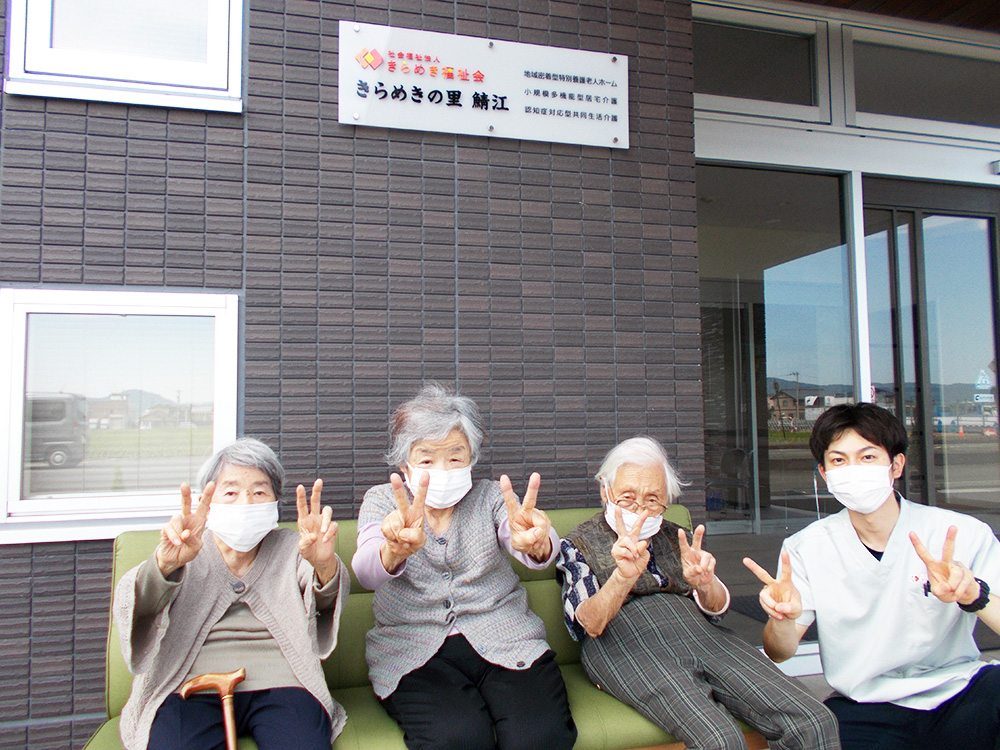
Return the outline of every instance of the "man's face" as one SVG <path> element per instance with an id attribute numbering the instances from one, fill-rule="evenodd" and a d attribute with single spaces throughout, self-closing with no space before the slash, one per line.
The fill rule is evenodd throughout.
<path id="1" fill-rule="evenodd" d="M 853 430 L 849 429 L 835 439 L 828 447 L 824 453 L 824 460 L 823 465 L 819 467 L 820 474 L 826 481 L 826 472 L 836 468 L 853 465 L 861 465 L 892 466 L 892 475 L 894 480 L 901 476 L 905 462 L 905 457 L 902 453 L 891 459 L 885 448 L 872 443 Z"/>

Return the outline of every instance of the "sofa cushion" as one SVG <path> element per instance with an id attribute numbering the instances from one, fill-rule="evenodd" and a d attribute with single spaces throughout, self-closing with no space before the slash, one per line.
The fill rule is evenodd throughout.
<path id="1" fill-rule="evenodd" d="M 582 750 L 619 750 L 672 743 L 675 739 L 625 705 L 592 686 L 579 663 L 580 647 L 570 636 L 564 624 L 560 589 L 553 566 L 541 571 L 529 570 L 515 560 L 511 562 L 527 589 L 529 605 L 544 622 L 548 641 L 554 650 L 566 683 L 570 705 L 580 733 L 576 747 Z M 405 750 L 400 729 L 379 704 L 368 681 L 363 638 L 374 623 L 372 607 L 373 594 L 363 589 L 351 570 L 351 594 L 344 606 L 336 651 L 322 666 L 333 697 L 344 706 L 349 717 L 345 730 L 333 745 L 334 750 Z M 117 627 L 110 623 L 106 663 L 106 699 L 109 719 L 87 743 L 86 750 L 121 750 L 118 729 L 119 716 L 131 690 L 131 677 L 121 656 Z M 124 573 L 147 558 L 159 540 L 158 530 L 122 533 L 115 541 L 113 555 L 112 590 Z M 555 530 L 562 536 L 598 511 L 593 507 L 550 511 Z M 349 568 L 356 546 L 357 522 L 349 520 L 338 522 L 337 553 Z M 690 515 L 684 506 L 670 506 L 664 517 L 690 529 Z M 241 737 L 238 750 L 255 750 L 254 741 Z M 295 524 L 287 521 L 282 527 L 295 528 Z"/>

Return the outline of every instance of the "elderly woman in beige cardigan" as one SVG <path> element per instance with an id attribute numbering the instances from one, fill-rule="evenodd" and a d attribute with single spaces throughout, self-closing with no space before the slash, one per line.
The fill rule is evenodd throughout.
<path id="1" fill-rule="evenodd" d="M 284 748 L 327 750 L 344 725 L 347 715 L 328 693 L 320 662 L 335 648 L 342 603 L 348 594 L 349 578 L 334 551 L 337 524 L 331 521 L 331 507 L 320 509 L 322 481 L 317 478 L 308 503 L 304 486 L 297 486 L 298 532 L 277 528 L 277 505 L 285 476 L 274 451 L 255 439 L 243 438 L 220 450 L 201 471 L 202 497 L 194 512 L 190 487 L 181 485 L 181 509 L 161 530 L 161 540 L 151 557 L 122 577 L 115 593 L 114 613 L 126 662 L 136 677 L 121 719 L 120 734 L 126 750 L 205 750 L 224 747 L 223 719 L 218 696 L 200 693 L 183 700 L 177 692 L 191 676 L 246 668 L 247 678 L 236 687 L 234 702 L 238 734 L 252 736 L 261 750 Z"/>

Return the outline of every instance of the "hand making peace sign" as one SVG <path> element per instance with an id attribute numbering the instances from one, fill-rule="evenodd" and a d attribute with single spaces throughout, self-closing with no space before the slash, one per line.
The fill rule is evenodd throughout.
<path id="1" fill-rule="evenodd" d="M 426 535 L 424 529 L 424 505 L 430 478 L 428 472 L 422 472 L 420 476 L 412 505 L 408 502 L 408 495 L 402 479 L 398 473 L 391 474 L 390 481 L 398 509 L 389 513 L 383 520 L 381 527 L 382 534 L 385 539 L 381 552 L 383 565 L 387 571 L 392 572 L 408 557 L 423 547 L 426 541 Z"/>
<path id="2" fill-rule="evenodd" d="M 643 524 L 649 515 L 649 510 L 643 510 L 640 514 L 631 530 L 627 529 L 623 520 L 621 508 L 615 504 L 614 513 L 618 538 L 612 547 L 611 553 L 616 562 L 619 573 L 627 579 L 632 580 L 638 579 L 647 566 L 650 558 L 647 540 L 640 540 L 639 535 Z"/>
<path id="3" fill-rule="evenodd" d="M 338 564 L 335 552 L 336 536 L 339 524 L 332 522 L 332 507 L 328 506 L 321 509 L 321 494 L 323 483 L 321 479 L 317 479 L 313 486 L 310 501 L 307 505 L 305 488 L 300 483 L 296 490 L 296 500 L 298 516 L 297 524 L 300 535 L 299 550 L 301 557 L 311 564 L 321 585 L 325 585 L 336 575 Z"/>
<path id="4" fill-rule="evenodd" d="M 552 552 L 550 536 L 551 522 L 546 514 L 535 507 L 540 480 L 540 476 L 537 472 L 530 475 L 523 503 L 519 505 L 508 475 L 501 475 L 499 481 L 507 511 L 511 537 L 511 545 L 513 549 L 526 554 L 539 561 L 548 558 Z"/>
<path id="5" fill-rule="evenodd" d="M 792 582 L 792 572 L 789 551 L 781 551 L 781 576 L 779 580 L 775 580 L 770 574 L 749 557 L 743 559 L 744 565 L 754 573 L 761 582 L 765 584 L 759 595 L 760 604 L 766 613 L 775 620 L 782 620 L 786 619 L 795 620 L 802 615 L 802 607 L 800 595 Z"/>
<path id="6" fill-rule="evenodd" d="M 933 557 L 920 540 L 915 532 L 910 532 L 909 537 L 917 554 L 927 567 L 931 593 L 941 601 L 947 603 L 958 602 L 962 604 L 970 604 L 979 597 L 980 587 L 971 570 L 961 563 L 953 560 L 957 527 L 952 525 L 947 531 L 940 560 Z"/>
<path id="7" fill-rule="evenodd" d="M 190 486 L 186 483 L 180 484 L 181 498 L 181 511 L 173 516 L 161 530 L 159 543 L 154 553 L 157 565 L 165 578 L 194 559 L 202 548 L 202 538 L 215 486 L 215 482 L 209 482 L 204 489 L 198 508 L 193 514 L 191 510 L 192 501 Z"/>
<path id="8" fill-rule="evenodd" d="M 680 550 L 680 557 L 684 577 L 688 584 L 697 589 L 707 586 L 712 583 L 715 577 L 716 558 L 712 554 L 702 550 L 701 544 L 705 533 L 705 527 L 702 523 L 694 531 L 691 544 L 688 544 L 685 529 L 678 529 L 678 539 Z"/>

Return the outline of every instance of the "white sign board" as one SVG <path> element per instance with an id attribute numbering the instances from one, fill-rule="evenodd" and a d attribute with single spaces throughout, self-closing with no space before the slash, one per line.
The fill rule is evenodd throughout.
<path id="1" fill-rule="evenodd" d="M 339 25 L 339 122 L 346 124 L 589 145 L 628 149 L 628 56 L 558 48 L 342 21 Z"/>

